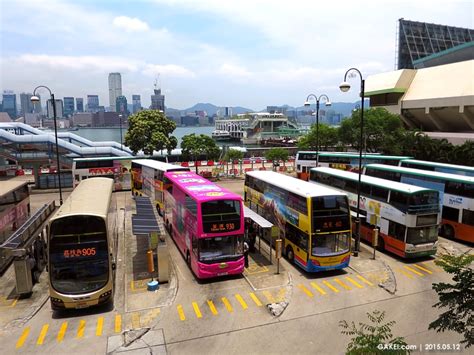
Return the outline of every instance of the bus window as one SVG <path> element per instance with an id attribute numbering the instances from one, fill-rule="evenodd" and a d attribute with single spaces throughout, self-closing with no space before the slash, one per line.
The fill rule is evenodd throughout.
<path id="1" fill-rule="evenodd" d="M 435 226 L 431 226 L 427 227 L 407 228 L 407 236 L 406 243 L 412 244 L 416 245 L 417 244 L 427 243 L 432 242 L 437 240 L 438 236 L 438 228 Z"/>
<path id="2" fill-rule="evenodd" d="M 240 203 L 236 200 L 215 200 L 213 201 L 203 202 L 201 206 L 203 222 L 203 229 L 204 233 L 208 233 L 229 232 L 235 230 L 240 229 Z"/>
<path id="3" fill-rule="evenodd" d="M 312 238 L 312 247 L 311 249 L 312 255 L 326 255 L 337 254 L 344 250 L 348 250 L 349 248 L 350 239 L 347 237 L 346 233 L 338 233 L 340 234 L 321 235 L 317 235 Z"/>
<path id="4" fill-rule="evenodd" d="M 216 259 L 232 257 L 238 254 L 237 241 L 237 236 L 228 236 L 224 237 L 216 237 L 200 239 L 199 242 L 199 261 L 215 261 Z"/>
<path id="5" fill-rule="evenodd" d="M 403 225 L 392 221 L 389 221 L 389 229 L 388 231 L 389 235 L 401 241 L 405 241 L 405 234 L 406 226 Z"/>
<path id="6" fill-rule="evenodd" d="M 391 191 L 390 202 L 393 206 L 399 209 L 403 212 L 407 212 L 407 204 L 408 200 L 407 195 L 404 194 L 397 191 Z"/>
<path id="7" fill-rule="evenodd" d="M 460 211 L 458 209 L 446 206 L 443 206 L 442 213 L 442 218 L 448 220 L 456 222 L 458 222 L 459 218 L 459 213 Z"/>
<path id="8" fill-rule="evenodd" d="M 474 226 L 474 211 L 463 209 L 462 214 L 462 223 Z"/>

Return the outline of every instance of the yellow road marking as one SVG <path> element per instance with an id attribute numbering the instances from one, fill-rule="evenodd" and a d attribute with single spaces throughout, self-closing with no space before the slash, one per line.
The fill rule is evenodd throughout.
<path id="1" fill-rule="evenodd" d="M 270 303 L 275 303 L 275 301 L 272 295 L 269 291 L 262 291 L 262 292 L 269 302 Z"/>
<path id="2" fill-rule="evenodd" d="M 244 300 L 241 296 L 240 294 L 235 294 L 235 296 L 238 301 L 241 305 L 244 310 L 248 308 L 248 306 Z"/>
<path id="3" fill-rule="evenodd" d="M 177 306 L 177 310 L 179 315 L 180 320 L 183 321 L 186 319 L 183 309 L 182 305 L 181 304 Z"/>
<path id="4" fill-rule="evenodd" d="M 58 333 L 57 338 L 57 342 L 59 342 L 59 343 L 63 341 L 65 334 L 67 330 L 68 322 L 63 322 Z"/>
<path id="5" fill-rule="evenodd" d="M 312 287 L 318 291 L 321 295 L 325 295 L 327 294 L 326 291 L 325 291 L 315 282 L 311 282 Z"/>
<path id="6" fill-rule="evenodd" d="M 307 296 L 311 298 L 314 297 L 313 293 L 302 284 L 299 284 L 298 286 Z"/>
<path id="7" fill-rule="evenodd" d="M 22 334 L 18 340 L 16 344 L 16 349 L 18 349 L 22 347 L 28 336 L 30 331 L 30 327 L 26 327 L 23 332 Z"/>
<path id="8" fill-rule="evenodd" d="M 11 308 L 15 307 L 18 301 L 19 297 L 16 297 L 14 301 L 11 303 L 10 307 L 13 307 Z"/>
<path id="9" fill-rule="evenodd" d="M 354 285 L 359 288 L 363 288 L 363 286 L 361 285 L 356 281 L 349 277 L 345 277 L 345 279 L 346 279 Z"/>
<path id="10" fill-rule="evenodd" d="M 444 271 L 441 267 L 437 266 L 434 262 L 423 262 L 424 265 L 430 269 L 435 272 L 439 272 Z"/>
<path id="11" fill-rule="evenodd" d="M 130 280 L 130 286 L 133 293 L 135 291 L 133 279 L 131 282 Z"/>
<path id="12" fill-rule="evenodd" d="M 370 286 L 374 286 L 375 285 L 371 282 L 367 280 L 367 279 L 360 275 L 357 275 L 357 279 L 358 278 L 362 281 Z"/>
<path id="13" fill-rule="evenodd" d="M 85 320 L 81 320 L 79 324 L 79 326 L 77 332 L 76 338 L 82 338 L 84 334 L 86 322 Z"/>
<path id="14" fill-rule="evenodd" d="M 404 270 L 402 269 L 398 269 L 402 274 L 411 279 L 412 279 L 414 278 L 415 277 Z"/>
<path id="15" fill-rule="evenodd" d="M 277 297 L 277 301 L 279 302 L 283 302 L 285 298 L 286 292 L 286 288 L 281 288 L 279 292 Z"/>
<path id="16" fill-rule="evenodd" d="M 39 336 L 37 340 L 37 345 L 42 345 L 44 341 L 46 335 L 49 327 L 49 324 L 44 324 L 42 328 Z"/>
<path id="17" fill-rule="evenodd" d="M 250 296 L 252 299 L 256 304 L 256 305 L 260 307 L 261 305 L 262 307 L 262 304 L 260 300 L 258 298 L 254 293 L 250 293 Z"/>
<path id="18" fill-rule="evenodd" d="M 229 312 L 233 312 L 233 309 L 230 303 L 226 297 L 222 297 L 221 299 L 225 306 Z"/>
<path id="19" fill-rule="evenodd" d="M 419 269 L 428 273 L 428 274 L 432 274 L 432 271 L 429 270 L 423 267 L 416 264 L 414 264 L 412 265 Z"/>
<path id="20" fill-rule="evenodd" d="M 325 285 L 334 292 L 336 293 L 341 292 L 338 289 L 333 286 L 327 281 L 323 281 L 324 286 Z"/>
<path id="21" fill-rule="evenodd" d="M 194 310 L 197 317 L 198 318 L 202 318 L 202 314 L 197 303 L 196 302 L 192 302 L 192 305 Z"/>
<path id="22" fill-rule="evenodd" d="M 120 333 L 122 328 L 122 318 L 120 314 L 117 314 L 115 317 L 115 331 L 116 333 Z"/>
<path id="23" fill-rule="evenodd" d="M 132 326 L 135 330 L 136 329 L 140 328 L 140 314 L 138 312 L 134 312 L 132 315 Z"/>
<path id="24" fill-rule="evenodd" d="M 96 334 L 96 336 L 101 336 L 102 334 L 103 327 L 104 317 L 99 317 L 97 321 Z"/>
<path id="25" fill-rule="evenodd" d="M 420 276 L 421 277 L 425 276 L 423 275 L 425 274 L 420 273 L 420 272 L 410 267 L 405 265 L 404 268 Z"/>
<path id="26" fill-rule="evenodd" d="M 208 300 L 207 302 L 210 309 L 213 315 L 217 315 L 218 313 L 218 312 L 212 300 Z"/>
<path id="27" fill-rule="evenodd" d="M 352 290 L 352 288 L 339 279 L 337 278 L 335 278 L 334 281 L 338 283 L 340 285 L 347 290 Z"/>

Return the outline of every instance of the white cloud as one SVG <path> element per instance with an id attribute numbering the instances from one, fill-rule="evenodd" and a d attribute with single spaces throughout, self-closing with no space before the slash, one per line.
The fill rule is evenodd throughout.
<path id="1" fill-rule="evenodd" d="M 125 16 L 118 16 L 113 19 L 113 22 L 114 26 L 124 29 L 129 32 L 136 32 L 147 31 L 150 29 L 147 23 L 137 18 L 132 18 Z"/>
<path id="2" fill-rule="evenodd" d="M 220 66 L 218 73 L 224 76 L 239 79 L 248 79 L 250 78 L 254 75 L 244 67 L 232 64 L 226 63 L 225 63 Z"/>
<path id="3" fill-rule="evenodd" d="M 195 73 L 188 69 L 179 65 L 171 64 L 164 65 L 154 64 L 146 64 L 141 72 L 146 75 L 155 77 L 159 74 L 171 77 L 189 78 L 193 78 L 196 76 Z"/>

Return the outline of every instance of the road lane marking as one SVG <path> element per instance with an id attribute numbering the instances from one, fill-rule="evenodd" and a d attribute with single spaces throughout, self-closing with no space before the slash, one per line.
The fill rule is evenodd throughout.
<path id="1" fill-rule="evenodd" d="M 413 278 L 415 277 L 406 271 L 402 269 L 398 269 L 398 272 L 399 270 L 402 274 L 411 279 L 415 279 Z"/>
<path id="2" fill-rule="evenodd" d="M 361 285 L 356 281 L 349 277 L 345 277 L 345 279 L 346 279 L 354 285 L 359 288 L 363 288 L 363 286 Z"/>
<path id="3" fill-rule="evenodd" d="M 226 308 L 229 312 L 233 312 L 233 309 L 230 303 L 226 297 L 222 297 L 221 299 L 224 304 Z"/>
<path id="4" fill-rule="evenodd" d="M 444 271 L 444 270 L 433 262 L 429 262 L 425 261 L 426 262 L 421 262 L 425 265 L 424 266 L 435 272 L 440 272 Z"/>
<path id="5" fill-rule="evenodd" d="M 120 314 L 117 314 L 115 317 L 115 331 L 116 333 L 120 333 L 122 328 L 122 318 Z"/>
<path id="6" fill-rule="evenodd" d="M 196 302 L 192 302 L 192 305 L 194 310 L 197 317 L 198 318 L 202 318 L 202 314 L 197 303 Z"/>
<path id="7" fill-rule="evenodd" d="M 218 312 L 212 300 L 208 300 L 207 302 L 212 314 L 217 316 Z"/>
<path id="8" fill-rule="evenodd" d="M 63 341 L 65 334 L 67 330 L 68 324 L 68 322 L 63 322 L 58 333 L 57 338 L 57 342 L 59 343 Z"/>
<path id="9" fill-rule="evenodd" d="M 16 344 L 16 349 L 17 349 L 21 348 L 24 344 L 30 332 L 30 327 L 26 327 L 23 331 L 22 335 L 21 335 Z"/>
<path id="10" fill-rule="evenodd" d="M 277 297 L 277 301 L 279 302 L 283 302 L 285 299 L 286 292 L 286 288 L 281 288 L 279 292 Z"/>
<path id="11" fill-rule="evenodd" d="M 341 292 L 338 289 L 333 286 L 327 281 L 323 281 L 322 283 L 334 292 L 336 293 Z"/>
<path id="12" fill-rule="evenodd" d="M 133 314 L 132 312 L 132 326 L 135 330 L 136 329 L 140 328 L 140 314 L 138 312 L 134 312 Z"/>
<path id="13" fill-rule="evenodd" d="M 38 345 L 42 345 L 46 336 L 49 326 L 49 324 L 44 324 L 42 328 L 36 344 Z"/>
<path id="14" fill-rule="evenodd" d="M 314 294 L 302 284 L 299 284 L 298 286 L 308 297 L 313 298 L 314 296 Z"/>
<path id="15" fill-rule="evenodd" d="M 433 272 L 423 267 L 416 264 L 413 264 L 413 266 L 423 271 L 424 271 L 429 274 L 433 274 L 431 273 Z"/>
<path id="16" fill-rule="evenodd" d="M 260 306 L 258 307 L 262 306 L 262 304 L 260 300 L 258 298 L 254 293 L 250 293 L 249 292 L 250 296 L 257 306 Z"/>
<path id="17" fill-rule="evenodd" d="M 405 265 L 404 268 L 414 273 L 415 274 L 421 276 L 419 277 L 423 277 L 425 275 L 420 272 L 410 267 Z"/>
<path id="18" fill-rule="evenodd" d="M 235 294 L 235 297 L 237 300 L 241 305 L 244 310 L 248 308 L 248 306 L 240 294 Z"/>
<path id="19" fill-rule="evenodd" d="M 272 295 L 269 291 L 262 291 L 263 295 L 266 297 L 270 304 L 271 303 L 275 303 L 275 301 Z"/>
<path id="20" fill-rule="evenodd" d="M 19 299 L 19 297 L 16 297 L 13 302 L 12 302 L 10 306 L 11 308 L 15 307 Z"/>
<path id="21" fill-rule="evenodd" d="M 316 282 L 311 282 L 311 286 L 318 291 L 321 295 L 325 295 L 327 294 L 326 291 L 321 288 Z"/>
<path id="22" fill-rule="evenodd" d="M 180 320 L 183 321 L 186 319 L 183 309 L 182 305 L 180 303 L 178 306 L 177 304 L 177 309 L 179 316 Z"/>
<path id="23" fill-rule="evenodd" d="M 371 282 L 367 280 L 367 279 L 360 275 L 357 275 L 357 279 L 358 278 L 362 281 L 370 286 L 374 286 L 375 285 Z"/>
<path id="24" fill-rule="evenodd" d="M 102 335 L 103 327 L 104 317 L 99 317 L 97 321 L 96 334 L 96 336 L 100 336 Z"/>
<path id="25" fill-rule="evenodd" d="M 334 281 L 340 285 L 345 289 L 348 290 L 352 290 L 352 288 L 339 279 L 337 278 L 335 278 Z"/>
<path id="26" fill-rule="evenodd" d="M 86 322 L 85 320 L 81 320 L 79 324 L 79 326 L 77 332 L 76 338 L 82 338 L 84 335 L 85 328 Z"/>

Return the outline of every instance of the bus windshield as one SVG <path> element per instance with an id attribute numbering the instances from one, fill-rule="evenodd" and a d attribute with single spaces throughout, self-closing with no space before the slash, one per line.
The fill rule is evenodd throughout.
<path id="1" fill-rule="evenodd" d="M 236 257 L 242 257 L 242 249 L 240 246 L 242 243 L 242 236 L 234 236 L 216 237 L 199 239 L 199 260 L 203 262 L 210 261 L 222 261 L 226 259 L 233 259 Z"/>
<path id="2" fill-rule="evenodd" d="M 57 292 L 68 294 L 81 294 L 95 291 L 105 286 L 108 281 L 109 275 L 109 265 L 106 227 L 102 219 L 94 216 L 75 216 L 73 217 L 66 217 L 53 222 L 51 228 L 49 251 L 50 259 L 50 278 L 52 286 Z"/>
<path id="3" fill-rule="evenodd" d="M 214 200 L 213 201 L 203 202 L 201 207 L 203 226 L 203 233 L 214 233 L 231 232 L 240 229 L 240 225 L 241 205 L 239 200 Z"/>
<path id="4" fill-rule="evenodd" d="M 312 245 L 311 252 L 313 256 L 330 255 L 340 254 L 349 250 L 349 246 L 350 240 L 349 233 L 335 233 L 337 234 L 319 235 L 312 235 Z"/>
<path id="5" fill-rule="evenodd" d="M 435 242 L 438 237 L 438 230 L 437 226 L 428 226 L 430 227 L 407 228 L 407 232 L 406 243 L 417 245 L 416 244 L 428 243 Z"/>
<path id="6" fill-rule="evenodd" d="M 337 231 L 338 230 L 350 230 L 350 225 L 349 208 L 346 196 L 337 195 L 333 196 L 323 196 L 312 198 L 313 209 L 313 233 Z"/>

